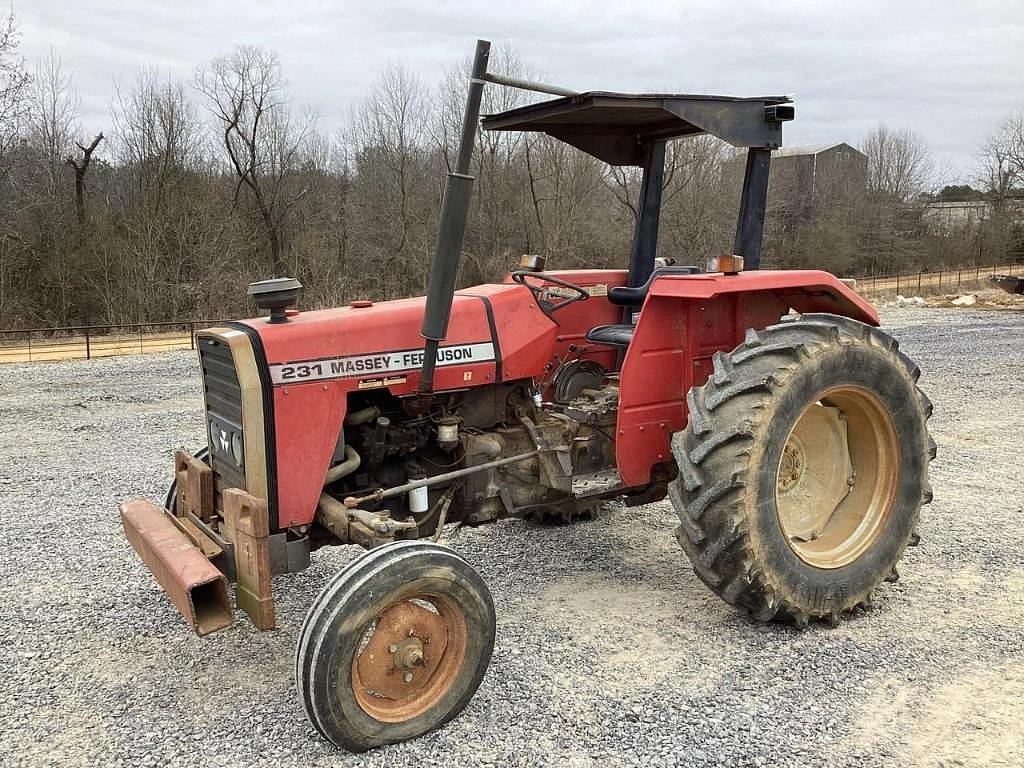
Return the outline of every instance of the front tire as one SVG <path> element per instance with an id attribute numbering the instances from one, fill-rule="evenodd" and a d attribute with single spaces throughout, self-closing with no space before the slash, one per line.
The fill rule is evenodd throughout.
<path id="1" fill-rule="evenodd" d="M 747 333 L 745 341 L 731 353 L 716 353 L 712 378 L 688 394 L 689 420 L 686 429 L 673 437 L 673 452 L 680 470 L 668 493 L 681 520 L 677 535 L 698 576 L 726 601 L 763 620 L 789 619 L 800 627 L 819 617 L 836 624 L 843 613 L 868 602 L 875 587 L 884 579 L 896 579 L 896 565 L 914 536 L 921 506 L 932 500 L 927 471 L 935 450 L 926 428 L 932 405 L 916 386 L 919 370 L 884 332 L 844 317 L 807 314 L 798 320 Z"/>
<path id="2" fill-rule="evenodd" d="M 297 686 L 307 713 L 316 730 L 334 744 L 356 752 L 411 739 L 437 728 L 461 712 L 478 688 L 489 663 L 495 637 L 495 616 L 491 595 L 478 573 L 450 549 L 431 543 L 404 541 L 369 550 L 333 579 L 314 602 L 300 633 L 296 657 Z"/>

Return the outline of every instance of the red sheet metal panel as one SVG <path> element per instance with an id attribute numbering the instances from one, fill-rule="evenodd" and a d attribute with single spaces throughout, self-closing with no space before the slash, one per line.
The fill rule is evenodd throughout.
<path id="1" fill-rule="evenodd" d="M 880 324 L 879 316 L 873 306 L 829 272 L 814 270 L 782 271 L 756 270 L 732 275 L 724 275 L 719 273 L 688 276 L 684 278 L 661 277 L 651 286 L 650 295 L 694 299 L 708 299 L 727 293 L 750 293 L 762 291 L 769 291 L 799 313 L 821 312 L 842 315 L 875 326 Z"/>
<path id="2" fill-rule="evenodd" d="M 702 385 L 713 372 L 713 355 L 719 351 L 731 351 L 743 341 L 747 328 L 763 328 L 776 322 L 793 307 L 805 312 L 824 311 L 844 314 L 877 326 L 878 316 L 872 307 L 832 276 L 822 272 L 751 272 L 734 276 L 704 275 L 656 279 L 645 303 L 622 367 L 616 450 L 618 468 L 623 481 L 634 487 L 649 482 L 653 465 L 671 461 L 670 436 L 685 427 L 687 419 L 686 395 L 691 387 Z"/>

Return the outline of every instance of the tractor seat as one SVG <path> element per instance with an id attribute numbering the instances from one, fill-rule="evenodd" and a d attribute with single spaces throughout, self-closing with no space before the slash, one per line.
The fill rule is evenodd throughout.
<path id="1" fill-rule="evenodd" d="M 645 300 L 651 286 L 656 278 L 665 275 L 687 275 L 698 274 L 703 271 L 695 266 L 666 266 L 656 268 L 642 285 L 634 287 L 619 286 L 610 288 L 608 292 L 608 298 L 611 303 L 622 306 L 641 306 Z"/>
<path id="2" fill-rule="evenodd" d="M 586 339 L 592 342 L 622 347 L 627 347 L 631 341 L 635 327 L 630 324 L 613 324 L 598 326 L 590 329 L 586 335 Z"/>
<path id="3" fill-rule="evenodd" d="M 608 298 L 611 303 L 623 306 L 641 306 L 646 298 L 650 288 L 656 278 L 663 275 L 685 275 L 701 273 L 701 269 L 694 266 L 668 266 L 656 268 L 642 286 L 630 287 L 621 286 L 609 289 Z M 589 330 L 586 335 L 587 341 L 621 347 L 627 347 L 631 341 L 635 327 L 633 324 L 624 323 L 598 326 Z"/>

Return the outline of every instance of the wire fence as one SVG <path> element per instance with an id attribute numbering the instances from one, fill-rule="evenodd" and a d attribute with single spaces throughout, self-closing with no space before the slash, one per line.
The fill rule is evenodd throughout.
<path id="1" fill-rule="evenodd" d="M 0 363 L 27 362 L 84 359 L 187 349 L 195 349 L 197 331 L 224 322 L 212 320 L 194 320 L 137 324 L 100 325 L 0 330 Z"/>
<path id="2" fill-rule="evenodd" d="M 856 278 L 856 291 L 866 293 L 888 291 L 892 291 L 898 294 L 918 294 L 924 291 L 958 290 L 964 285 L 968 285 L 984 281 L 995 275 L 1004 275 L 1019 276 L 1024 275 L 1024 264 L 1010 264 L 1006 265 L 985 267 L 980 266 L 936 271 L 924 271 L 862 277 Z"/>

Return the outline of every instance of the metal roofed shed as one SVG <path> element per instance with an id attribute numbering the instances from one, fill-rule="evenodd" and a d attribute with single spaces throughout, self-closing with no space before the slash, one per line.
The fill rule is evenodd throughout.
<path id="1" fill-rule="evenodd" d="M 783 95 L 745 98 L 711 95 L 665 94 L 628 94 L 592 91 L 520 107 L 482 118 L 482 127 L 486 130 L 542 132 L 578 148 L 611 165 L 645 166 L 649 161 L 652 147 L 655 142 L 703 133 L 714 135 L 737 147 L 776 149 L 782 145 L 781 124 L 794 118 L 794 109 L 789 98 Z"/>

